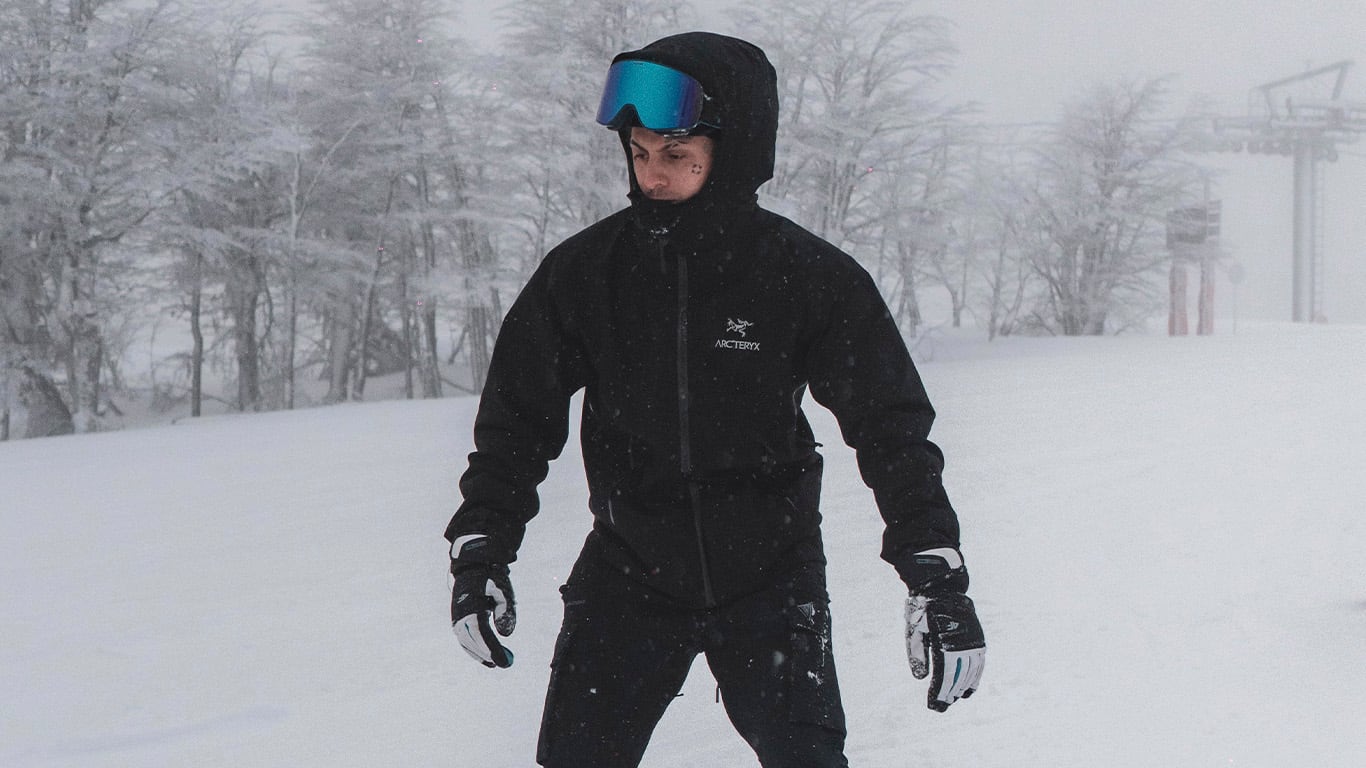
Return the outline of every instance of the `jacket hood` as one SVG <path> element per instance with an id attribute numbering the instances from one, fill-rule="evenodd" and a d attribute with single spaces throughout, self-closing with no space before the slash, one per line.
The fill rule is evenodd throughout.
<path id="1" fill-rule="evenodd" d="M 690 75 L 701 83 L 704 91 L 717 105 L 722 128 L 714 135 L 716 140 L 712 170 L 701 192 L 683 205 L 696 201 L 704 208 L 753 202 L 759 187 L 773 177 L 778 119 L 778 101 L 775 70 L 761 49 L 747 41 L 708 32 L 689 32 L 662 38 L 640 49 L 619 54 L 612 62 L 631 59 L 648 61 L 668 66 Z M 640 190 L 630 163 L 629 131 L 622 131 L 622 142 L 626 155 L 633 203 L 647 202 Z"/>

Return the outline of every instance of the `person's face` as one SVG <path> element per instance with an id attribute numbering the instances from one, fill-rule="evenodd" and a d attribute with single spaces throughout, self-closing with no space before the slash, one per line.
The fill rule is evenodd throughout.
<path id="1" fill-rule="evenodd" d="M 702 136 L 668 137 L 640 127 L 632 127 L 630 138 L 634 172 L 641 191 L 650 199 L 663 201 L 682 202 L 696 195 L 702 188 L 711 170 L 714 143 L 712 137 Z"/>

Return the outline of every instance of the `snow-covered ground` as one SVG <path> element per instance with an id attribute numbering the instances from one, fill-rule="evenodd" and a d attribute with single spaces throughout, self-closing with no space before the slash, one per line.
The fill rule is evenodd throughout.
<path id="1" fill-rule="evenodd" d="M 924 685 L 910 676 L 901 645 L 901 586 L 877 556 L 879 518 L 828 413 L 808 406 L 828 458 L 825 503 L 837 656 L 850 721 L 850 764 L 864 768 L 1360 766 L 1366 742 L 1366 328 L 1243 324 L 1236 333 L 1203 338 L 1004 339 L 990 345 L 941 338 L 921 369 L 941 415 L 935 435 L 948 456 L 947 482 L 963 522 L 964 546 L 990 649 L 982 690 L 942 716 L 924 708 Z M 476 400 L 454 398 L 435 402 L 388 402 L 199 421 L 112 433 L 0 444 L 0 765 L 9 767 L 530 766 L 559 608 L 557 589 L 588 526 L 584 485 L 573 441 L 542 489 L 546 509 L 533 524 L 513 577 L 520 601 L 512 670 L 484 670 L 463 654 L 449 633 L 443 528 L 455 505 Z M 704 664 L 699 664 L 658 730 L 643 764 L 656 768 L 752 766 L 756 761 L 728 726 Z"/>

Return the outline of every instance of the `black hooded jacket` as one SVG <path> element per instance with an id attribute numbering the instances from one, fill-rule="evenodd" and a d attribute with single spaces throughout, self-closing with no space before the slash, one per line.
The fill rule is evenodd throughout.
<path id="1" fill-rule="evenodd" d="M 756 191 L 773 173 L 778 111 L 775 72 L 760 49 L 742 41 L 708 33 L 686 33 L 619 56 L 663 63 L 694 76 L 721 108 L 712 169 L 701 193 L 679 204 L 645 199 L 631 174 L 631 205 L 569 238 L 549 253 L 511 308 L 501 327 L 474 427 L 475 447 L 460 485 L 464 500 L 445 533 L 448 539 L 475 533 L 490 537 L 478 558 L 511 563 L 539 503 L 536 489 L 567 440 L 570 397 L 584 388 L 581 442 L 594 522 L 584 555 L 604 558 L 639 580 L 691 606 L 711 606 L 770 584 L 798 564 L 823 560 L 819 530 L 820 456 L 801 406 L 806 390 L 833 412 L 886 521 L 882 556 L 898 567 L 912 551 L 958 545 L 958 523 L 941 483 L 942 453 L 927 439 L 934 413 L 902 339 L 871 277 L 850 257 L 797 225 L 757 206 Z"/>

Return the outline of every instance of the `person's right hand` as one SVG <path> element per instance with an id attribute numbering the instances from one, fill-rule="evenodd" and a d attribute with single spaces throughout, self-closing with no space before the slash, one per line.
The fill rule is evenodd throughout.
<path id="1" fill-rule="evenodd" d="M 499 642 L 494 631 L 506 638 L 514 631 L 516 622 L 515 600 L 507 566 L 454 561 L 452 567 L 454 580 L 451 606 L 452 628 L 462 647 L 467 653 L 487 667 L 510 668 L 514 654 Z"/>

